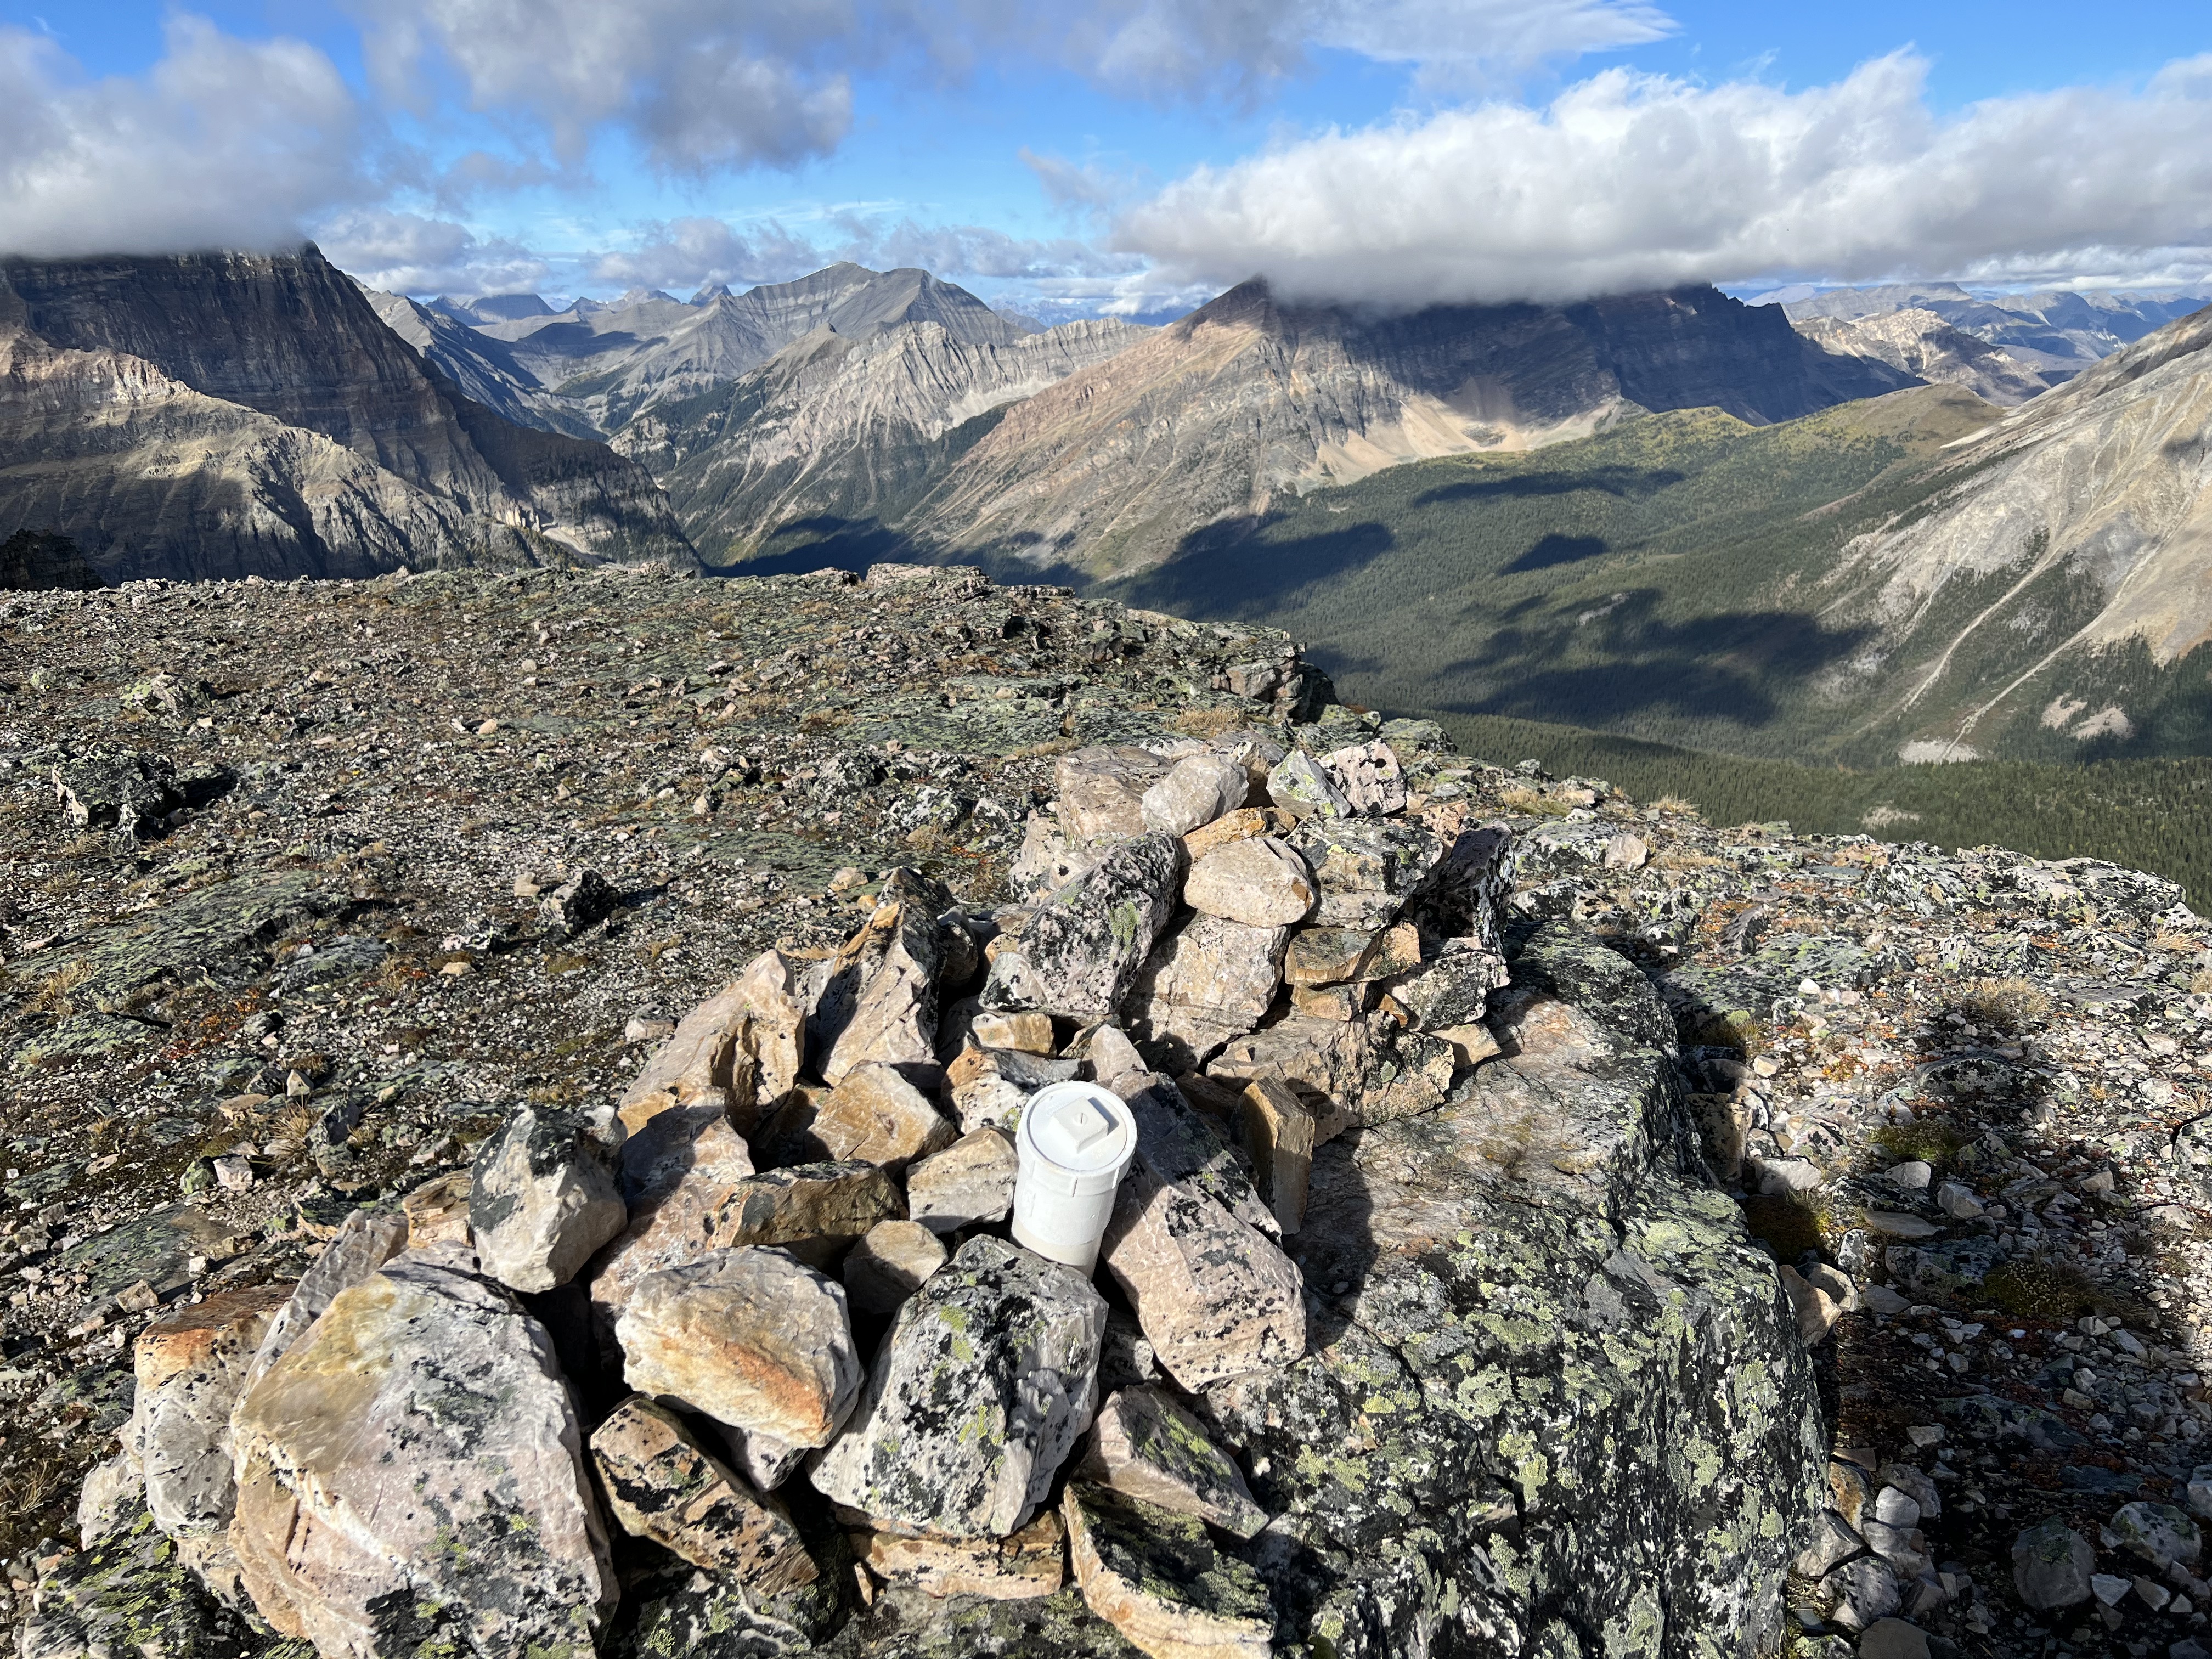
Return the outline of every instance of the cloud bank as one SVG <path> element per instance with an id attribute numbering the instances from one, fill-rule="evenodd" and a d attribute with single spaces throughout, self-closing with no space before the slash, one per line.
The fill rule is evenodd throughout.
<path id="1" fill-rule="evenodd" d="M 1288 295 L 1406 306 L 1442 301 L 1557 301 L 1677 284 L 1797 275 L 1852 283 L 1908 273 L 1990 282 L 2212 267 L 2212 55 L 2170 64 L 2138 93 L 2084 87 L 1986 101 L 1943 120 L 1926 107 L 1924 61 L 1904 52 L 1872 61 L 1836 84 L 1794 93 L 1749 81 L 1706 87 L 1613 70 L 1582 81 L 1541 109 L 1502 100 L 1290 144 L 1224 168 L 1200 168 L 1120 217 L 1114 245 L 1156 260 L 1166 276 L 1224 285 L 1260 273 Z"/>
<path id="2" fill-rule="evenodd" d="M 87 80 L 47 39 L 15 27 L 0 27 L 0 252 L 52 257 L 238 248 L 261 251 L 297 242 L 308 221 L 373 196 L 382 187 L 372 173 L 378 130 L 326 57 L 301 41 L 240 42 L 198 17 L 176 16 L 166 25 L 166 55 L 146 76 Z"/>

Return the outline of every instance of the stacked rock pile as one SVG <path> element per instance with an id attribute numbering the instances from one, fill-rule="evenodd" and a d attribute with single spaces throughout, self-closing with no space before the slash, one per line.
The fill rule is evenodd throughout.
<path id="1" fill-rule="evenodd" d="M 1309 1305 L 1284 1242 L 1301 1228 L 1314 1150 L 1339 1134 L 1435 1109 L 1470 1064 L 1498 1050 L 1482 1012 L 1506 975 L 1496 929 L 1509 836 L 1413 817 L 1395 751 L 1377 740 L 1315 758 L 1247 732 L 1215 742 L 1075 751 L 1059 762 L 1056 813 L 1033 823 L 1018 875 L 1035 901 L 974 915 L 915 871 L 889 872 L 865 924 L 833 955 L 810 964 L 770 951 L 683 1019 L 613 1107 L 520 1110 L 462 1171 L 349 1217 L 299 1283 L 210 1297 L 149 1328 L 136 1345 L 136 1415 L 123 1450 L 86 1487 L 86 1534 L 138 1488 L 155 1523 L 218 1599 L 325 1654 L 586 1652 L 621 1597 L 623 1537 L 647 1540 L 723 1585 L 755 1651 L 799 1650 L 880 1585 L 1004 1600 L 1054 1595 L 1072 1577 L 1089 1609 L 1148 1654 L 1267 1654 L 1279 1631 L 1270 1589 L 1248 1561 L 1216 1546 L 1254 1538 L 1270 1518 L 1200 1419 L 1205 1391 L 1306 1353 Z M 1127 1103 L 1138 1143 L 1106 1232 L 1099 1285 L 1009 1240 L 1019 1114 L 1040 1086 L 1081 1078 Z"/>

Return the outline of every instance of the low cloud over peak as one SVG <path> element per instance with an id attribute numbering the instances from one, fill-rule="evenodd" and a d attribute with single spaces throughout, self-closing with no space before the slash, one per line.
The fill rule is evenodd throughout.
<path id="1" fill-rule="evenodd" d="M 1229 167 L 1199 168 L 1121 216 L 1115 245 L 1152 258 L 1168 278 L 1226 284 L 1258 271 L 1285 295 L 1395 305 L 1568 300 L 1610 292 L 1793 274 L 1857 282 L 1905 272 L 1996 281 L 2166 270 L 2184 276 L 2212 272 L 2212 56 L 2172 64 L 2138 92 L 2086 87 L 1989 100 L 1941 119 L 1926 106 L 1923 60 L 1899 52 L 1869 62 L 1836 84 L 1795 92 L 1748 80 L 1709 87 L 1615 70 L 1581 81 L 1541 107 L 1501 100 L 1290 143 Z"/>

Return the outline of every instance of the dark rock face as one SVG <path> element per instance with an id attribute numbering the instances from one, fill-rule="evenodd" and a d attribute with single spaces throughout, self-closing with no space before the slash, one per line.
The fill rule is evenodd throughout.
<path id="1" fill-rule="evenodd" d="M 101 586 L 99 577 L 67 537 L 18 530 L 0 541 L 0 588 L 37 589 L 51 588 L 88 589 Z"/>
<path id="2" fill-rule="evenodd" d="M 295 253 L 0 261 L 0 337 L 13 369 L 0 400 L 0 532 L 66 536 L 104 578 L 373 574 L 409 562 L 553 563 L 645 556 L 696 564 L 659 490 L 641 470 L 596 443 L 515 427 L 467 399 L 383 324 L 360 290 L 310 246 Z"/>

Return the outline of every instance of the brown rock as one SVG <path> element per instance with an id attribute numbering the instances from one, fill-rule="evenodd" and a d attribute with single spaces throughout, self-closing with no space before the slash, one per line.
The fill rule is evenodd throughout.
<path id="1" fill-rule="evenodd" d="M 1018 1159 L 1012 1139 L 1000 1131 L 988 1127 L 974 1130 L 951 1146 L 915 1164 L 907 1174 L 907 1198 L 910 1218 L 941 1234 L 1004 1219 L 1011 1210 Z"/>
<path id="2" fill-rule="evenodd" d="M 633 1219 L 656 1207 L 689 1176 L 723 1182 L 739 1181 L 756 1173 L 750 1147 L 719 1103 L 673 1109 L 656 1115 L 623 1145 L 620 1163 L 621 1192 Z"/>
<path id="3" fill-rule="evenodd" d="M 1222 1205 L 1181 1183 L 1162 1181 L 1141 1152 L 1122 1182 L 1104 1242 L 1105 1263 L 1128 1297 L 1160 1364 L 1179 1387 L 1194 1393 L 1231 1376 L 1266 1366 L 1294 1364 L 1305 1352 L 1305 1318 L 1299 1270 L 1273 1243 L 1235 1218 Z"/>
<path id="4" fill-rule="evenodd" d="M 608 1331 L 644 1275 L 700 1259 L 714 1250 L 746 1246 L 781 1246 L 810 1265 L 826 1269 L 878 1221 L 904 1218 L 905 1203 L 892 1177 L 877 1166 L 856 1163 L 828 1163 L 773 1170 L 733 1181 L 717 1180 L 709 1171 L 693 1170 L 653 1209 L 638 1218 L 586 1268 L 586 1279 L 595 1315 Z"/>
<path id="5" fill-rule="evenodd" d="M 469 1243 L 469 1203 L 473 1181 L 468 1170 L 456 1170 L 418 1185 L 401 1200 L 401 1208 L 408 1221 L 408 1249 L 422 1249 L 443 1243 Z"/>
<path id="6" fill-rule="evenodd" d="M 842 1274 L 851 1313 L 857 1317 L 889 1318 L 947 1259 L 947 1249 L 933 1231 L 916 1221 L 904 1220 L 878 1223 L 844 1258 Z"/>
<path id="7" fill-rule="evenodd" d="M 685 1016 L 674 1032 L 649 1059 L 621 1101 L 621 1116 L 633 1133 L 653 1116 L 674 1106 L 696 1104 L 716 1094 L 741 1126 L 750 1126 L 763 1103 L 778 1102 L 796 1079 L 803 1059 L 804 1021 L 789 962 L 774 950 L 756 958 L 742 974 Z"/>
<path id="8" fill-rule="evenodd" d="M 1376 1000 L 1373 981 L 1358 981 L 1317 987 L 1292 985 L 1289 988 L 1289 1000 L 1292 1012 L 1310 1018 L 1342 1022 L 1356 1019 L 1370 1010 Z"/>
<path id="9" fill-rule="evenodd" d="M 314 1262 L 269 1323 L 240 1392 L 241 1395 L 305 1333 L 338 1293 L 362 1282 L 409 1246 L 409 1222 L 404 1212 L 393 1207 L 380 1206 L 353 1210 L 337 1227 Z"/>
<path id="10" fill-rule="evenodd" d="M 1450 1047 L 1458 1066 L 1471 1066 L 1498 1055 L 1503 1052 L 1495 1035 L 1486 1024 L 1479 1023 L 1444 1027 L 1431 1034 Z"/>
<path id="11" fill-rule="evenodd" d="M 1243 1146 L 1252 1158 L 1261 1194 L 1267 1201 L 1285 1236 L 1295 1234 L 1302 1225 L 1316 1141 L 1316 1125 L 1312 1115 L 1294 1091 L 1279 1079 L 1261 1078 L 1252 1080 L 1243 1091 L 1241 1124 Z"/>
<path id="12" fill-rule="evenodd" d="M 957 1134 L 953 1124 L 939 1112 L 932 1101 L 890 1064 L 871 1063 L 853 1066 L 819 1105 L 791 1109 L 787 1125 L 782 1114 L 769 1134 L 791 1162 L 852 1161 L 872 1163 L 896 1173 L 911 1161 L 949 1146 Z M 811 1115 L 801 1127 L 798 1118 Z"/>
<path id="13" fill-rule="evenodd" d="M 1152 1659 L 1268 1659 L 1275 1632 L 1272 1605 L 1266 1584 L 1249 1565 L 1217 1552 L 1202 1522 L 1091 1483 L 1075 1481 L 1065 1490 L 1061 1511 L 1067 1529 L 1070 1564 L 1089 1607 Z"/>
<path id="14" fill-rule="evenodd" d="M 951 895 L 941 884 L 911 870 L 893 870 L 883 878 L 882 894 L 866 924 L 845 944 L 830 964 L 807 1030 L 822 1079 L 835 1086 L 855 1066 L 870 1063 L 933 1063 L 939 1004 L 938 979 L 945 960 L 937 918 L 951 907 Z"/>
<path id="15" fill-rule="evenodd" d="M 815 1581 L 820 1573 L 780 1501 L 754 1494 L 725 1464 L 702 1449 L 672 1412 L 641 1395 L 623 1401 L 591 1437 L 591 1449 L 615 1519 L 632 1535 L 652 1540 L 696 1567 L 731 1575 L 749 1589 L 768 1595 Z"/>
<path id="16" fill-rule="evenodd" d="M 853 1342 L 842 1289 L 781 1249 L 742 1248 L 714 1252 L 697 1261 L 641 1278 L 616 1327 L 629 1385 L 729 1424 L 798 1446 L 825 1445 L 853 1408 L 863 1379 L 862 1365 Z"/>
<path id="17" fill-rule="evenodd" d="M 1295 827 L 1297 820 L 1289 814 L 1271 807 L 1245 807 L 1231 812 L 1184 836 L 1186 848 L 1194 866 L 1206 854 L 1233 842 L 1261 836 L 1282 836 Z"/>
<path id="18" fill-rule="evenodd" d="M 1006 1013 L 979 1010 L 971 1022 L 970 1030 L 976 1044 L 985 1048 L 1005 1049 L 1049 1056 L 1054 1052 L 1056 1041 L 1051 1017 L 1035 1012 Z"/>
<path id="19" fill-rule="evenodd" d="M 1055 811 L 1066 838 L 1079 850 L 1105 838 L 1132 837 L 1146 832 L 1143 802 L 1145 792 L 1169 773 L 1169 763 L 1147 750 L 1133 747 L 1092 747 L 1060 757 L 1054 765 Z"/>
<path id="20" fill-rule="evenodd" d="M 1018 1531 L 1005 1538 L 952 1540 L 875 1531 L 855 1541 L 870 1570 L 887 1580 L 908 1583 L 932 1596 L 974 1595 L 996 1600 L 1025 1599 L 1056 1595 L 1066 1580 L 1064 1529 L 1058 1516 L 1048 1509 Z"/>

